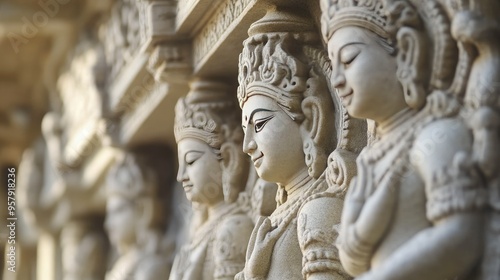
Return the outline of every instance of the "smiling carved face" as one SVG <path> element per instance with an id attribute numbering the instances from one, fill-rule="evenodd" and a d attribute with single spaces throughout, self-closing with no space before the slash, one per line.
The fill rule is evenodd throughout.
<path id="1" fill-rule="evenodd" d="M 184 138 L 178 142 L 179 169 L 177 179 L 182 184 L 187 196 L 188 200 L 209 206 L 212 206 L 224 200 L 222 188 L 222 169 L 219 161 L 212 147 L 200 140 L 191 138 Z"/>
<path id="2" fill-rule="evenodd" d="M 328 43 L 329 56 L 332 62 L 333 69 L 331 78 L 332 84 L 337 90 L 343 104 L 350 115 L 357 118 L 370 119 L 381 122 L 403 109 L 406 105 L 401 85 L 397 77 L 397 61 L 377 40 L 376 35 L 358 27 L 343 27 L 334 33 Z"/>
<path id="3" fill-rule="evenodd" d="M 307 168 L 305 161 L 305 156 L 303 150 L 303 142 L 301 137 L 299 124 L 292 120 L 274 100 L 268 97 L 261 95 L 252 95 L 244 104 L 242 110 L 242 125 L 245 136 L 242 150 L 250 156 L 259 176 L 266 181 L 273 182 L 285 185 L 297 174 Z"/>

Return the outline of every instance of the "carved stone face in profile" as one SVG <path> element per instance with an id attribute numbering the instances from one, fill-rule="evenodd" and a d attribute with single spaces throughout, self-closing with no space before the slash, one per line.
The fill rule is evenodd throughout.
<path id="1" fill-rule="evenodd" d="M 286 185 L 294 176 L 307 168 L 304 158 L 303 147 L 299 124 L 293 121 L 275 101 L 268 97 L 260 95 L 253 95 L 243 104 L 242 125 L 245 135 L 243 146 L 243 151 L 250 156 L 259 176 L 263 179 L 268 181 Z"/>
<path id="2" fill-rule="evenodd" d="M 231 100 L 229 94 L 230 90 L 228 86 L 222 82 L 206 80 L 196 80 L 191 83 L 191 90 L 185 98 L 179 99 L 176 106 L 174 131 L 178 149 L 179 168 L 177 178 L 182 184 L 187 197 L 190 201 L 199 203 L 210 207 L 222 202 L 233 203 L 244 189 L 248 173 L 248 161 L 241 150 L 241 146 L 243 133 L 240 127 L 239 117 L 240 113 L 235 102 Z"/>
<path id="3" fill-rule="evenodd" d="M 200 140 L 192 138 L 184 138 L 178 142 L 179 171 L 176 179 L 181 182 L 187 197 L 190 201 L 208 205 L 214 205 L 224 200 L 222 189 L 222 170 L 218 159 L 214 149 L 204 142 Z"/>
<path id="4" fill-rule="evenodd" d="M 116 246 L 120 250 L 121 250 L 135 243 L 136 239 L 136 224 L 138 217 L 136 208 L 133 202 L 123 197 L 115 195 L 108 198 L 106 208 L 107 206 L 106 214 L 105 227 L 112 245 Z"/>
<path id="5" fill-rule="evenodd" d="M 397 70 L 396 58 L 390 55 L 387 49 L 382 48 L 381 39 L 371 32 L 358 27 L 343 27 L 334 33 L 328 42 L 329 55 L 333 65 L 332 84 L 338 91 L 338 95 L 351 116 L 358 118 L 365 118 L 382 121 L 393 115 L 407 106 L 405 102 L 401 85 L 396 74 Z"/>

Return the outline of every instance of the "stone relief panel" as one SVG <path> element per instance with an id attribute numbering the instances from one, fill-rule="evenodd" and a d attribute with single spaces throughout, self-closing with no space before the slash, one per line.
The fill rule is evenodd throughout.
<path id="1" fill-rule="evenodd" d="M 146 15 L 147 1 L 127 0 L 120 0 L 115 2 L 111 12 L 111 16 L 102 35 L 105 47 L 106 61 L 108 65 L 112 65 L 110 77 L 112 79 L 116 78 L 120 72 L 139 52 L 139 50 L 146 41 L 147 37 L 147 27 L 148 27 Z"/>
<path id="2" fill-rule="evenodd" d="M 123 153 L 109 172 L 106 185 L 107 193 L 105 228 L 112 246 L 118 251 L 118 257 L 106 275 L 106 279 L 112 280 L 127 279 L 160 279 L 169 274 L 175 247 L 175 237 L 168 231 L 171 190 L 172 156 L 170 150 L 166 146 L 157 144 L 147 144 Z"/>
<path id="3" fill-rule="evenodd" d="M 253 223 L 247 212 L 246 202 L 249 200 L 245 188 L 248 175 L 248 161 L 241 150 L 242 136 L 236 102 L 229 96 L 230 88 L 224 83 L 206 80 L 197 80 L 191 83 L 191 90 L 185 98 L 180 98 L 177 104 L 174 129 L 178 148 L 179 169 L 177 179 L 182 184 L 187 197 L 193 204 L 193 215 L 190 238 L 177 255 L 169 279 L 233 279 L 235 274 L 243 268 L 248 240 L 253 227 Z"/>
<path id="4" fill-rule="evenodd" d="M 355 173 L 344 169 L 345 165 L 352 166 L 357 152 L 366 144 L 366 135 L 357 136 L 349 135 L 349 128 L 361 127 L 366 130 L 364 123 L 352 120 L 342 109 L 337 98 L 329 87 L 327 78 L 332 70 L 314 24 L 306 17 L 274 6 L 261 20 L 252 24 L 248 32 L 250 36 L 244 43 L 244 49 L 240 56 L 238 98 L 242 113 L 242 126 L 245 133 L 243 149 L 251 158 L 259 176 L 263 179 L 278 184 L 277 201 L 278 207 L 268 218 L 262 217 L 258 220 L 251 236 L 244 270 L 237 275 L 235 279 L 324 279 L 350 279 L 340 263 L 337 249 L 335 245 L 346 186 Z M 335 162 L 331 169 L 327 170 L 327 162 Z M 332 181 L 332 186 L 328 188 L 327 181 Z"/>
<path id="5" fill-rule="evenodd" d="M 497 279 L 499 270 L 498 252 L 499 240 L 498 221 L 498 171 L 493 176 L 492 169 L 498 170 L 498 90 L 494 86 L 499 77 L 498 57 L 499 37 L 491 35 L 499 32 L 498 19 L 490 14 L 500 12 L 498 1 L 358 1 L 322 0 L 322 29 L 333 67 L 332 83 L 351 116 L 377 122 L 377 139 L 361 153 L 357 161 L 358 175 L 349 188 L 344 205 L 339 241 L 340 260 L 348 273 L 361 279 Z"/>

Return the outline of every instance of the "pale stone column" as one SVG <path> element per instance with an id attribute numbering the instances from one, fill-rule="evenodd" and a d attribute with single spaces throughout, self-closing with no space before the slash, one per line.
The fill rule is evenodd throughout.
<path id="1" fill-rule="evenodd" d="M 36 274 L 37 276 L 36 280 L 53 280 L 60 279 L 61 275 L 61 261 L 60 263 L 61 258 L 59 245 L 58 241 L 59 239 L 57 235 L 45 232 L 40 234 L 37 249 L 37 270 Z"/>

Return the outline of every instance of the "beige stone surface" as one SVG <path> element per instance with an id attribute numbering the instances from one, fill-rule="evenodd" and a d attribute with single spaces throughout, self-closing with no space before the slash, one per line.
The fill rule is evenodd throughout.
<path id="1" fill-rule="evenodd" d="M 122 279 L 130 272 L 131 279 L 232 279 L 239 272 L 237 279 L 472 279 L 497 280 L 500 274 L 499 92 L 500 2 L 494 0 L 48 0 L 2 0 L 0 4 L 0 178 L 8 167 L 16 168 L 16 274 L 7 270 L 6 255 L 2 254 L 2 279 L 11 280 Z M 211 115 L 202 135 L 179 136 L 180 115 L 193 124 L 205 123 L 204 112 Z M 201 166 L 187 165 L 194 149 L 210 156 Z M 6 222 L 8 191 L 0 192 L 0 218 Z M 169 158 L 142 149 L 159 145 L 174 152 Z M 163 199 L 133 190 L 154 188 L 168 193 Z M 7 227 L 0 221 L 0 251 L 6 249 Z M 241 108 L 226 116 L 223 107 L 239 98 Z M 157 178 L 179 172 L 179 182 L 160 183 Z M 111 186 L 127 188 L 119 195 L 108 192 Z"/>

